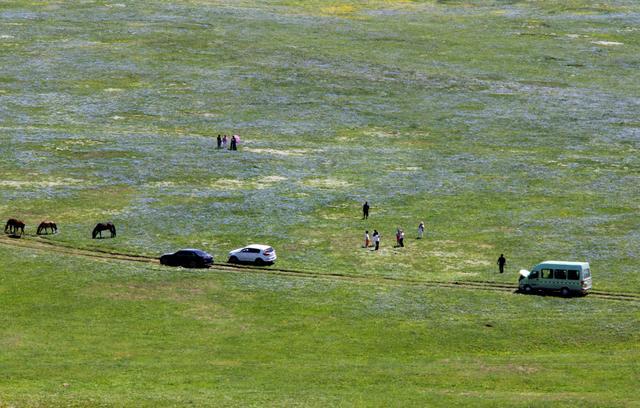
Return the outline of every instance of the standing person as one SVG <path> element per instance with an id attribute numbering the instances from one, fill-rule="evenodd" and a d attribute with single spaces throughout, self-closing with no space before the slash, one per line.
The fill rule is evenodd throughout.
<path id="1" fill-rule="evenodd" d="M 217 149 L 221 149 L 222 141 L 222 139 L 220 133 L 217 137 Z"/>
<path id="2" fill-rule="evenodd" d="M 377 230 L 374 230 L 373 234 L 373 238 L 375 246 L 375 251 L 379 250 L 380 240 L 380 235 Z"/>
<path id="3" fill-rule="evenodd" d="M 398 228 L 396 232 L 396 247 L 400 247 L 400 238 L 401 232 L 400 234 L 400 229 Z"/>
<path id="4" fill-rule="evenodd" d="M 364 240 L 365 244 L 364 245 L 365 248 L 369 248 L 370 244 L 370 239 L 368 230 L 365 231 Z"/>
<path id="5" fill-rule="evenodd" d="M 424 232 L 425 228 L 423 220 L 419 225 L 418 228 L 418 238 L 416 239 L 422 239 L 423 237 Z"/>
<path id="6" fill-rule="evenodd" d="M 225 149 L 227 148 L 228 138 L 227 140 L 227 135 L 225 134 L 222 139 L 222 148 Z"/>
<path id="7" fill-rule="evenodd" d="M 404 247 L 404 237 L 405 235 L 403 230 L 401 229 L 400 228 L 399 243 L 400 247 Z"/>
<path id="8" fill-rule="evenodd" d="M 497 261 L 497 263 L 499 266 L 499 273 L 501 273 L 501 275 L 504 271 L 504 267 L 506 263 L 506 260 L 503 254 L 501 254 Z"/>
<path id="9" fill-rule="evenodd" d="M 368 219 L 369 214 L 369 210 L 370 206 L 369 207 L 368 201 L 365 201 L 365 202 L 362 208 L 363 214 L 363 219 Z"/>

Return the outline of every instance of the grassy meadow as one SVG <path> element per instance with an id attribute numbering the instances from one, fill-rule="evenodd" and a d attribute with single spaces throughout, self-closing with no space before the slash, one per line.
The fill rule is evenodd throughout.
<path id="1" fill-rule="evenodd" d="M 363 406 L 543 406 L 634 407 L 632 391 L 638 380 L 640 304 L 584 298 L 568 299 L 465 290 L 431 289 L 209 271 L 191 271 L 104 261 L 0 249 L 0 255 L 12 264 L 1 276 L 0 308 L 0 406 Z"/>
<path id="2" fill-rule="evenodd" d="M 225 262 L 227 251 L 252 242 L 271 244 L 278 251 L 279 267 L 428 281 L 477 280 L 516 283 L 518 270 L 552 258 L 591 262 L 595 289 L 638 292 L 640 145 L 640 3 L 635 1 L 311 0 L 39 1 L 5 0 L 0 7 L 0 220 L 23 218 L 31 235 L 43 218 L 57 221 L 61 233 L 45 238 L 67 246 L 156 256 L 183 247 L 200 247 Z M 529 298 L 507 294 L 407 287 L 393 288 L 288 278 L 185 271 L 0 249 L 0 405 L 222 405 L 556 405 L 629 406 L 638 377 L 638 305 L 586 299 Z M 119 229 L 117 239 L 90 240 L 91 228 L 102 221 L 113 221 Z M 216 135 L 238 133 L 243 138 L 238 152 L 216 150 Z M 382 232 L 382 249 L 376 252 L 361 248 L 364 229 Z M 406 248 L 393 249 L 395 228 L 406 230 Z M 507 257 L 507 273 L 499 275 L 495 263 L 501 252 Z M 426 222 L 426 239 L 414 239 L 419 221 Z M 369 200 L 371 218 L 361 220 L 361 204 Z"/>
<path id="3" fill-rule="evenodd" d="M 32 233 L 41 218 L 56 219 L 64 233 L 52 238 L 79 247 L 103 247 L 153 255 L 183 246 L 203 247 L 224 260 L 226 251 L 253 241 L 267 242 L 279 250 L 281 266 L 429 279 L 513 279 L 515 271 L 549 258 L 591 261 L 599 288 L 624 289 L 634 275 L 640 242 L 637 197 L 638 174 L 639 38 L 637 28 L 640 5 L 622 1 L 601 5 L 575 0 L 561 7 L 555 2 L 282 2 L 87 2 L 77 3 L 13 1 L 0 5 L 1 110 L 1 214 L 26 219 Z M 412 237 L 420 220 L 426 222 L 428 241 L 410 243 L 402 252 L 391 249 L 396 228 L 403 228 Z M 94 223 L 112 219 L 121 230 L 118 240 L 95 242 L 87 239 Z M 383 233 L 383 252 L 374 254 L 359 249 L 365 228 Z M 238 133 L 244 139 L 239 153 L 215 150 L 215 135 Z M 495 258 L 506 253 L 510 275 L 495 277 Z M 367 199 L 373 207 L 370 222 L 360 221 L 360 206 Z"/>

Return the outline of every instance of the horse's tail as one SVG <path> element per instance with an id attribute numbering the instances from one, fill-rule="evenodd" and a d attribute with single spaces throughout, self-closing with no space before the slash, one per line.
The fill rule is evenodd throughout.
<path id="1" fill-rule="evenodd" d="M 111 224 L 110 227 L 111 232 L 113 237 L 116 237 L 116 229 L 115 225 Z"/>
<path id="2" fill-rule="evenodd" d="M 56 233 L 57 231 L 57 225 L 54 221 L 52 224 L 53 231 L 54 230 Z"/>
<path id="3" fill-rule="evenodd" d="M 93 229 L 92 234 L 92 239 L 95 239 L 98 233 L 98 226 L 97 226 Z"/>
<path id="4" fill-rule="evenodd" d="M 6 224 L 4 230 L 5 233 L 8 232 L 11 221 L 9 219 Z"/>
<path id="5" fill-rule="evenodd" d="M 43 227 L 43 223 L 42 223 L 38 226 L 36 234 L 37 232 L 38 236 L 41 232 Z"/>

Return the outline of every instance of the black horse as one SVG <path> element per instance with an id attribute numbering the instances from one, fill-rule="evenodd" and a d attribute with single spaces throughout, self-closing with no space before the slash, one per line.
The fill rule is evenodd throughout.
<path id="1" fill-rule="evenodd" d="M 58 233 L 57 232 L 57 226 L 55 222 L 51 221 L 42 221 L 39 225 L 37 229 L 37 235 L 46 234 L 48 234 L 48 229 L 50 229 L 52 234 Z"/>
<path id="2" fill-rule="evenodd" d="M 18 231 L 20 231 L 20 235 L 24 234 L 25 223 L 19 220 L 12 218 L 7 221 L 7 222 L 5 226 L 4 232 L 16 235 L 18 234 Z"/>
<path id="3" fill-rule="evenodd" d="M 96 239 L 98 236 L 102 238 L 101 232 L 104 231 L 110 231 L 111 235 L 111 239 L 112 238 L 116 237 L 116 229 L 112 222 L 108 222 L 106 223 L 98 223 L 93 230 L 92 235 L 92 239 Z"/>

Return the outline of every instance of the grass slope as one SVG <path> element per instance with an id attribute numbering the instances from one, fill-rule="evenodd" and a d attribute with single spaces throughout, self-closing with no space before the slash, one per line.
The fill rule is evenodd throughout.
<path id="1" fill-rule="evenodd" d="M 601 3 L 579 0 L 569 2 L 382 1 L 320 2 L 267 1 L 75 3 L 7 1 L 0 4 L 0 61 L 5 68 L 0 78 L 0 173 L 0 215 L 26 219 L 31 233 L 43 217 L 57 220 L 64 233 L 52 238 L 82 247 L 103 247 L 154 254 L 184 246 L 204 247 L 223 259 L 229 248 L 262 240 L 278 248 L 283 268 L 312 265 L 322 270 L 431 279 L 489 279 L 513 281 L 515 272 L 551 257 L 592 262 L 596 288 L 638 290 L 635 267 L 640 243 L 637 194 L 638 174 L 638 33 L 639 4 L 628 1 Z M 427 223 L 428 242 L 411 242 L 403 252 L 390 249 L 396 227 L 405 228 L 410 238 L 421 219 Z M 87 240 L 93 224 L 112 219 L 122 230 L 118 240 L 98 242 Z M 244 137 L 240 153 L 215 151 L 214 136 L 235 131 Z M 383 232 L 383 252 L 375 255 L 359 249 L 365 228 Z M 502 251 L 508 256 L 509 276 L 495 275 L 495 260 Z M 359 221 L 360 204 L 367 199 L 373 204 L 370 222 Z"/>
<path id="2" fill-rule="evenodd" d="M 547 406 L 633 406 L 635 399 L 631 391 L 638 381 L 640 308 L 636 304 L 585 298 L 569 299 L 471 291 L 388 286 L 210 271 L 188 271 L 118 262 L 111 263 L 0 249 L 3 263 L 0 267 L 0 367 L 0 406 L 135 406 L 233 405 L 323 406 L 330 405 Z"/>

